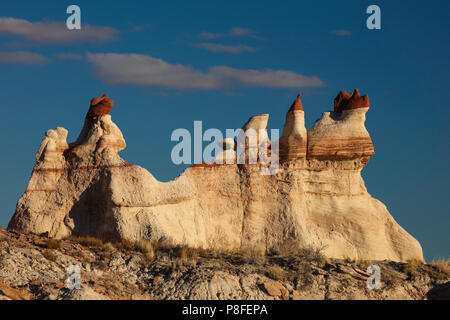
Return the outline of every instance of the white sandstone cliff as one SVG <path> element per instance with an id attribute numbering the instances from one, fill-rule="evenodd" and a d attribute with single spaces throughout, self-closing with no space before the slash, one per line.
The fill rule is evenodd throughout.
<path id="1" fill-rule="evenodd" d="M 136 240 L 144 238 L 190 246 L 228 250 L 259 246 L 270 248 L 289 239 L 299 240 L 305 246 L 322 247 L 328 257 L 378 260 L 387 259 L 401 261 L 423 258 L 421 245 L 395 222 L 383 203 L 371 197 L 367 191 L 360 173 L 373 151 L 370 137 L 364 127 L 366 109 L 353 106 L 352 110 L 338 110 L 331 114 L 326 112 L 308 133 L 304 132 L 303 114 L 288 115 L 281 145 L 290 150 L 275 175 L 260 175 L 261 164 L 193 165 L 171 182 L 159 182 L 146 169 L 127 163 L 117 153 L 126 146 L 122 134 L 109 115 L 99 113 L 94 117 L 87 116 L 84 128 L 77 141 L 68 146 L 66 142 L 67 130 L 59 128 L 47 132 L 36 157 L 36 162 L 27 190 L 18 202 L 16 211 L 7 228 L 25 232 L 44 233 L 51 237 L 61 238 L 72 235 L 101 237 L 106 240 Z M 259 130 L 266 128 L 268 114 L 252 118 Z M 228 141 L 225 148 L 234 152 L 234 143 Z M 294 148 L 285 145 L 292 141 Z"/>

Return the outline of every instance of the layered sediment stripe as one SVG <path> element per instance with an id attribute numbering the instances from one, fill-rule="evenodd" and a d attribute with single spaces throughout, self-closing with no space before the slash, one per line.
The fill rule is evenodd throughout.
<path id="1" fill-rule="evenodd" d="M 97 170 L 112 169 L 116 168 L 133 167 L 134 165 L 127 162 L 122 163 L 124 164 L 116 165 L 92 166 L 69 167 L 61 168 L 35 168 L 33 169 L 33 173 L 41 173 L 54 172 L 75 171 L 82 171 Z"/>

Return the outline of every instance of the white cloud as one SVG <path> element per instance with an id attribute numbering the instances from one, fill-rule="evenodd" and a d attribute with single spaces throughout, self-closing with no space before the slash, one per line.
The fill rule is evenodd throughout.
<path id="1" fill-rule="evenodd" d="M 0 63 L 6 63 L 29 64 L 36 64 L 43 63 L 47 61 L 47 58 L 39 54 L 23 51 L 18 51 L 16 52 L 0 52 Z"/>
<path id="2" fill-rule="evenodd" d="M 194 46 L 208 50 L 214 52 L 222 52 L 231 53 L 235 54 L 243 52 L 251 52 L 255 51 L 255 49 L 249 46 L 243 45 L 225 45 L 213 43 L 195 43 Z"/>
<path id="3" fill-rule="evenodd" d="M 79 54 L 69 53 L 58 53 L 54 55 L 56 56 L 55 57 L 61 60 L 81 60 L 83 59 L 83 55 Z"/>
<path id="4" fill-rule="evenodd" d="M 256 33 L 254 30 L 247 28 L 240 28 L 236 27 L 231 29 L 227 32 L 223 33 L 221 33 L 201 32 L 198 36 L 198 38 L 206 40 L 210 40 L 219 38 L 228 37 L 238 37 L 249 36 L 257 38 Z"/>
<path id="5" fill-rule="evenodd" d="M 333 34 L 339 36 L 348 36 L 352 35 L 352 32 L 351 32 L 347 30 L 342 29 L 338 30 L 333 30 L 328 33 Z"/>
<path id="6" fill-rule="evenodd" d="M 230 35 L 235 36 L 247 36 L 255 34 L 255 33 L 252 29 L 246 28 L 241 28 L 235 27 L 237 28 L 232 28 L 229 33 Z"/>
<path id="7" fill-rule="evenodd" d="M 198 38 L 208 40 L 215 39 L 223 36 L 223 34 L 217 33 L 205 32 L 201 32 L 198 36 Z"/>
<path id="8" fill-rule="evenodd" d="M 0 18 L 0 34 L 14 35 L 22 37 L 25 39 L 45 43 L 60 43 L 83 42 L 104 42 L 113 40 L 116 36 L 117 32 L 114 28 L 101 26 L 93 26 L 84 24 L 80 30 L 68 30 L 65 23 L 53 21 L 31 22 L 26 20 L 9 17 Z"/>
<path id="9" fill-rule="evenodd" d="M 107 83 L 118 85 L 123 84 L 139 85 L 149 87 L 175 89 L 207 89 L 230 88 L 238 86 L 253 87 L 295 88 L 312 87 L 320 87 L 325 84 L 316 76 L 307 76 L 286 70 L 273 70 L 269 69 L 259 70 L 239 69 L 223 66 L 212 66 L 205 72 L 199 71 L 190 66 L 178 64 L 170 64 L 161 59 L 139 54 L 93 53 L 87 53 L 87 60 L 93 64 L 95 74 Z"/>

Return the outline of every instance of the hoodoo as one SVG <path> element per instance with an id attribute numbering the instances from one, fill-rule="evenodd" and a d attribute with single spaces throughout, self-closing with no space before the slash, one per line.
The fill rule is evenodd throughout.
<path id="1" fill-rule="evenodd" d="M 342 90 L 334 101 L 334 111 L 326 112 L 306 133 L 303 107 L 299 95 L 287 113 L 282 137 L 273 143 L 279 143 L 281 164 L 278 171 L 272 175 L 261 175 L 261 162 L 239 164 L 234 161 L 230 164 L 188 167 L 178 178 L 166 183 L 158 182 L 147 169 L 127 163 L 117 153 L 127 146 L 120 130 L 112 121 L 109 113 L 114 103 L 106 95 L 92 100 L 82 131 L 76 142 L 67 144 L 67 130 L 59 127 L 46 132 L 36 156 L 36 160 L 27 189 L 18 202 L 15 213 L 8 226 L 9 229 L 61 238 L 72 235 L 97 237 L 107 240 L 128 240 L 151 239 L 181 245 L 228 250 L 259 246 L 269 249 L 292 239 L 300 241 L 303 246 L 324 248 L 324 255 L 335 258 L 343 258 L 405 261 L 409 259 L 424 260 L 420 243 L 396 223 L 384 204 L 372 197 L 367 191 L 360 173 L 366 163 L 374 153 L 373 144 L 364 124 L 369 105 L 368 95 L 361 96 L 356 89 L 351 95 Z M 243 141 L 247 150 L 259 148 L 262 141 L 270 145 L 265 130 L 269 115 L 265 114 L 251 117 L 243 129 L 258 129 L 257 142 Z M 221 141 L 224 149 L 223 159 L 235 159 L 235 141 Z"/>
<path id="2" fill-rule="evenodd" d="M 367 95 L 361 97 L 357 88 L 351 95 L 344 90 L 340 92 L 334 101 L 334 112 L 324 112 L 321 117 L 308 132 L 308 147 L 307 154 L 308 158 L 315 158 L 323 160 L 343 160 L 358 159 L 367 162 L 374 153 L 374 148 L 369 134 L 364 126 L 366 113 L 369 109 L 369 99 Z"/>
<path id="3" fill-rule="evenodd" d="M 282 136 L 279 142 L 279 156 L 281 161 L 302 158 L 306 156 L 307 138 L 307 132 L 305 127 L 304 112 L 301 100 L 301 96 L 300 93 L 287 113 Z"/>

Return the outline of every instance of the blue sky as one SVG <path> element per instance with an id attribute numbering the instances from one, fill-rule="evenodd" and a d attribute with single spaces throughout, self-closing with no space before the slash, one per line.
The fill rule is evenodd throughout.
<path id="1" fill-rule="evenodd" d="M 225 1 L 117 1 L 16 1 L 0 2 L 0 132 L 3 149 L 0 165 L 0 224 L 6 226 L 15 209 L 16 202 L 25 189 L 34 163 L 34 155 L 46 130 L 58 126 L 69 129 L 69 140 L 73 141 L 79 133 L 90 99 L 106 92 L 116 102 L 111 115 L 124 134 L 128 146 L 121 154 L 127 161 L 145 167 L 158 179 L 167 181 L 180 174 L 185 167 L 171 164 L 170 152 L 175 143 L 170 141 L 171 132 L 177 128 L 193 129 L 193 120 L 203 120 L 203 128 L 240 128 L 252 114 L 270 113 L 269 128 L 282 128 L 286 112 L 297 93 L 302 92 L 307 128 L 324 112 L 332 109 L 334 98 L 340 90 L 359 88 L 362 94 L 369 94 L 371 106 L 365 123 L 375 145 L 375 155 L 362 172 L 369 193 L 385 203 L 397 222 L 421 242 L 427 259 L 440 256 L 450 256 L 449 137 L 450 92 L 448 88 L 450 47 L 450 3 L 446 1 Z M 60 31 L 67 17 L 66 7 L 76 3 L 81 9 L 82 36 Z M 381 7 L 381 30 L 367 30 L 365 10 L 372 3 Z"/>

